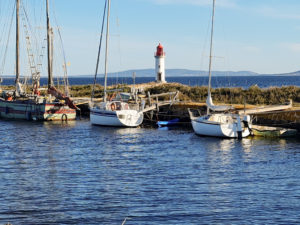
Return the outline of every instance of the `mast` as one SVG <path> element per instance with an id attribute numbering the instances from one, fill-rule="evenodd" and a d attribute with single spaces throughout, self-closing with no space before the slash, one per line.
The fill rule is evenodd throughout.
<path id="1" fill-rule="evenodd" d="M 15 81 L 16 87 L 16 91 L 18 90 L 17 86 L 19 82 L 20 77 L 20 73 L 19 54 L 20 50 L 19 49 L 19 19 L 20 21 L 19 17 L 20 1 L 21 0 L 16 0 L 16 77 Z"/>
<path id="2" fill-rule="evenodd" d="M 101 32 L 99 44 L 97 59 L 95 74 L 94 79 L 93 87 L 91 97 L 91 101 L 93 101 L 94 96 L 95 92 L 95 88 L 97 77 L 99 65 L 101 49 L 102 45 L 103 32 L 104 28 L 106 12 L 107 0 L 105 0 L 105 2 L 103 16 L 101 30 Z"/>
<path id="3" fill-rule="evenodd" d="M 53 65 L 54 49 L 54 34 L 53 29 L 54 28 L 50 27 L 50 60 L 51 76 L 51 85 L 53 82 Z"/>
<path id="4" fill-rule="evenodd" d="M 212 97 L 211 96 L 211 75 L 212 59 L 213 43 L 214 24 L 215 7 L 215 0 L 213 0 L 212 18 L 211 34 L 210 47 L 209 64 L 209 74 L 208 91 L 208 98 Z M 209 113 L 209 106 L 207 109 L 207 113 Z"/>
<path id="5" fill-rule="evenodd" d="M 112 1 L 108 0 L 108 6 L 107 17 L 107 21 L 106 38 L 106 42 L 105 59 L 105 73 L 104 90 L 104 102 L 106 102 L 107 92 L 106 94 L 107 88 L 107 66 L 108 60 L 107 62 L 108 54 L 108 47 L 109 31 L 109 25 L 110 9 L 110 2 Z"/>
<path id="6" fill-rule="evenodd" d="M 48 90 L 53 84 L 52 79 L 52 75 L 51 54 L 51 46 L 50 41 L 51 33 L 49 17 L 49 2 L 50 1 L 46 0 L 46 11 L 47 27 L 47 50 L 48 56 L 47 54 L 48 62 Z"/>

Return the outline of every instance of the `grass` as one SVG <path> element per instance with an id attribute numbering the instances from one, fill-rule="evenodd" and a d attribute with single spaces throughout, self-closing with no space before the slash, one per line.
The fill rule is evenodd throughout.
<path id="1" fill-rule="evenodd" d="M 292 100 L 296 106 L 300 104 L 300 87 L 294 86 L 273 87 L 265 88 L 260 88 L 257 86 L 252 86 L 248 89 L 238 88 L 222 88 L 212 89 L 212 96 L 214 101 L 229 104 L 244 104 L 244 103 L 256 105 L 272 105 L 283 104 Z M 205 102 L 207 95 L 207 86 L 189 86 L 176 83 L 171 83 L 156 85 L 150 84 L 143 84 L 143 88 L 146 94 L 148 91 L 152 94 L 157 94 L 178 91 L 180 92 L 179 99 L 186 102 Z M 74 85 L 70 87 L 70 92 L 72 97 L 91 97 L 92 85 Z M 108 89 L 119 89 L 123 92 L 130 92 L 132 85 L 122 84 L 124 85 L 119 85 L 108 87 Z M 100 85 L 96 85 L 95 90 L 95 97 L 99 98 L 103 97 L 103 92 L 104 88 Z M 14 89 L 14 86 L 0 86 L 4 90 Z"/>

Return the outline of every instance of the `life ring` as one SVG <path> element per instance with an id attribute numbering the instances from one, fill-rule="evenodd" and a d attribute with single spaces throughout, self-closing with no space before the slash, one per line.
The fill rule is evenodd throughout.
<path id="1" fill-rule="evenodd" d="M 61 118 L 62 121 L 67 121 L 68 119 L 67 115 L 65 114 L 63 114 Z"/>
<path id="2" fill-rule="evenodd" d="M 115 103 L 111 103 L 111 110 L 114 111 L 116 110 L 116 106 Z"/>

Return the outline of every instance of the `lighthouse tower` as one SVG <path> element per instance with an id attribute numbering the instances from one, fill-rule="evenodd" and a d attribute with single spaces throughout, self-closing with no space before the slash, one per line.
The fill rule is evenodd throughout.
<path id="1" fill-rule="evenodd" d="M 163 46 L 159 43 L 158 47 L 157 45 L 157 50 L 155 54 L 155 58 L 156 78 L 156 82 L 162 83 L 166 83 L 165 76 L 165 52 L 163 50 Z"/>

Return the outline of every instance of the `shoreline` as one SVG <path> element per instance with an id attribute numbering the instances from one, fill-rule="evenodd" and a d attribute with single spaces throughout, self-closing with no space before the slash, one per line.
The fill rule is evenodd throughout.
<path id="1" fill-rule="evenodd" d="M 243 104 L 252 105 L 274 105 L 285 104 L 292 100 L 293 102 L 293 106 L 300 107 L 300 87 L 294 86 L 271 87 L 265 88 L 261 88 L 255 85 L 254 85 L 246 89 L 241 87 L 228 87 L 212 88 L 212 96 L 215 103 L 234 104 L 245 105 Z M 191 86 L 179 83 L 164 83 L 148 82 L 150 83 L 134 84 L 120 84 L 108 86 L 108 89 L 119 89 L 123 92 L 130 93 L 134 87 L 140 94 L 146 94 L 149 92 L 152 94 L 158 94 L 177 91 L 180 91 L 179 97 L 180 101 L 187 102 L 192 102 L 205 103 L 207 94 L 207 86 Z M 86 98 L 91 96 L 92 88 L 92 84 L 83 84 L 81 85 L 70 85 L 71 98 Z M 103 95 L 103 85 L 96 85 L 95 90 L 95 98 L 101 98 Z M 0 91 L 14 90 L 14 86 L 0 86 Z"/>

